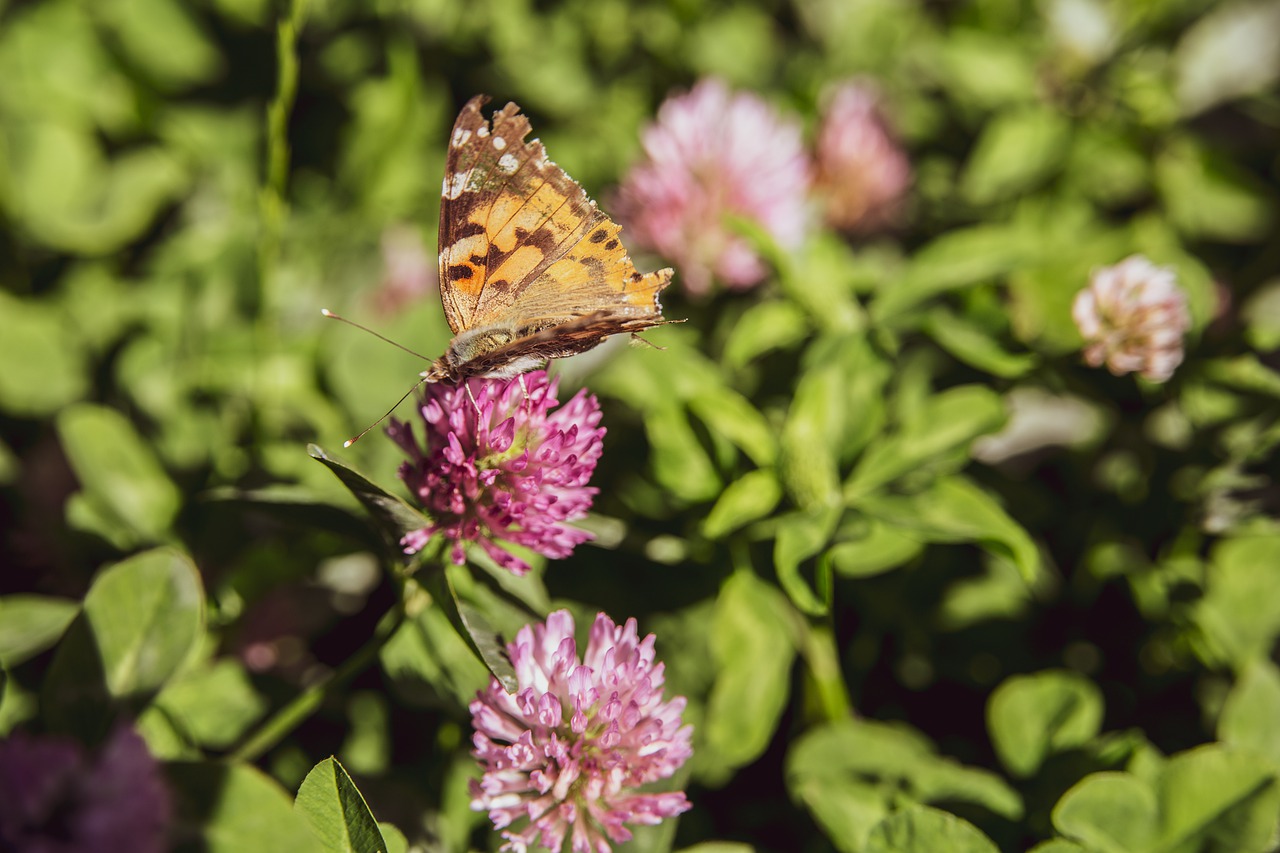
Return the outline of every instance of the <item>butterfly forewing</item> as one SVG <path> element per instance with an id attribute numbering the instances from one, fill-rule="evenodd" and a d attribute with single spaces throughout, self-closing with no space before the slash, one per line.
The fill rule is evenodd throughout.
<path id="1" fill-rule="evenodd" d="M 443 192 L 440 231 L 440 271 L 445 314 L 454 333 L 495 323 L 519 328 L 524 318 L 546 318 L 551 325 L 603 311 L 662 322 L 656 295 L 670 280 L 670 271 L 639 275 L 618 238 L 619 227 L 607 218 L 568 175 L 548 159 L 539 141 L 525 141 L 531 125 L 513 103 L 493 115 L 492 127 L 479 112 L 487 98 L 478 96 L 467 103 L 457 119 L 450 142 Z M 597 337 L 623 330 L 603 331 Z M 648 326 L 630 323 L 637 330 Z"/>

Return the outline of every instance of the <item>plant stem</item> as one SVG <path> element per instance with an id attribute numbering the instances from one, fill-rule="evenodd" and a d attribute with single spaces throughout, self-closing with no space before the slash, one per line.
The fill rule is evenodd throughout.
<path id="1" fill-rule="evenodd" d="M 374 661 L 381 650 L 403 623 L 406 615 L 402 595 L 394 606 L 380 620 L 371 639 L 325 679 L 308 687 L 281 709 L 227 758 L 232 762 L 251 762 L 273 747 L 317 709 L 328 694 L 353 677 Z"/>
<path id="2" fill-rule="evenodd" d="M 296 96 L 298 79 L 297 36 L 305 16 L 307 0 L 291 0 L 288 15 L 280 20 L 277 31 L 277 54 L 278 74 L 276 94 L 267 109 L 266 122 L 266 157 L 263 186 L 260 193 L 261 237 L 259 248 L 259 322 L 265 338 L 270 339 L 275 317 L 274 283 L 283 223 L 287 214 L 286 189 L 290 158 L 287 129 L 288 119 Z"/>

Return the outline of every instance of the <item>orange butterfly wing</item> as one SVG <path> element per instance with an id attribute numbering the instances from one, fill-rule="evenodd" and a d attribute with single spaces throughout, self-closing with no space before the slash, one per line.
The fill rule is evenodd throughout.
<path id="1" fill-rule="evenodd" d="M 450 141 L 444 182 L 439 235 L 441 295 L 446 317 L 454 334 L 493 324 L 508 327 L 525 336 L 537 335 L 536 351 L 554 353 L 555 327 L 564 324 L 566 355 L 588 349 L 606 335 L 639 330 L 663 323 L 658 295 L 674 275 L 670 269 L 638 274 L 619 238 L 620 228 L 601 212 L 578 184 L 548 158 L 540 141 L 524 142 L 532 127 L 513 102 L 494 114 L 491 126 L 479 111 L 488 98 L 479 95 L 468 102 L 458 116 Z M 490 361 L 519 348 L 518 340 L 489 355 Z"/>

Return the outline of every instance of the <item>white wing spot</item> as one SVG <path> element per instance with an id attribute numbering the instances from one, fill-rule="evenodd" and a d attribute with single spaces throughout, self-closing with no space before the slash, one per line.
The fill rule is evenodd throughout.
<path id="1" fill-rule="evenodd" d="M 444 198 L 452 200 L 458 198 L 465 189 L 471 174 L 471 170 L 469 169 L 464 172 L 456 173 L 446 176 L 443 182 L 442 189 L 442 194 Z"/>
<path id="2" fill-rule="evenodd" d="M 460 147 L 466 143 L 471 137 L 471 131 L 464 128 L 457 128 L 454 132 L 452 142 L 454 148 Z"/>
<path id="3" fill-rule="evenodd" d="M 481 125 L 477 130 L 477 135 L 481 138 L 487 137 L 490 133 L 488 125 Z"/>
<path id="4" fill-rule="evenodd" d="M 519 164 L 517 158 L 510 154 L 505 154 L 498 160 L 498 166 L 501 171 L 506 174 L 511 174 L 516 170 Z"/>
<path id="5" fill-rule="evenodd" d="M 499 150 L 503 150 L 506 146 L 506 142 L 504 138 L 499 136 L 495 136 L 492 140 L 492 143 L 495 149 Z"/>

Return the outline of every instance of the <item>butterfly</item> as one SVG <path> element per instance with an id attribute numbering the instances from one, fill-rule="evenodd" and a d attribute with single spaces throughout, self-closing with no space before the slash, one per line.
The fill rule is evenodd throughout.
<path id="1" fill-rule="evenodd" d="M 577 183 L 548 158 L 540 140 L 524 141 L 532 126 L 515 103 L 509 103 L 487 122 L 480 110 L 489 98 L 480 94 L 466 103 L 455 122 L 448 148 L 439 226 L 439 284 L 445 316 L 454 336 L 445 353 L 421 374 L 424 381 L 457 383 L 471 377 L 509 378 L 544 365 L 547 360 L 586 352 L 610 335 L 638 332 L 674 321 L 662 317 L 659 295 L 675 274 L 671 268 L 643 274 L 636 270 L 620 240 L 621 227 L 609 219 Z"/>

